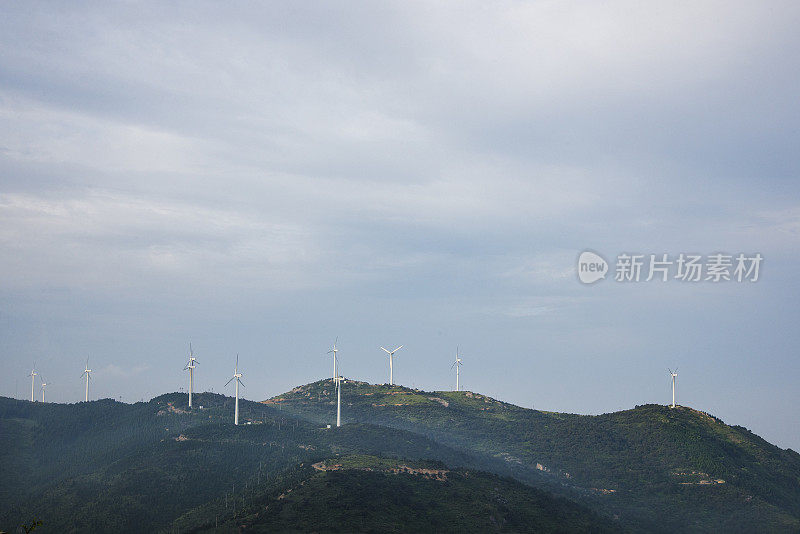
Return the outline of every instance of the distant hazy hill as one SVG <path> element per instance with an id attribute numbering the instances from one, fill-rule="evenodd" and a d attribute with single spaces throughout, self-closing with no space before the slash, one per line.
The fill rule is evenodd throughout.
<path id="1" fill-rule="evenodd" d="M 399 387 L 348 381 L 343 388 L 343 420 L 406 430 L 485 459 L 487 469 L 501 470 L 490 461 L 502 461 L 510 473 L 521 480 L 562 493 L 636 528 L 657 531 L 679 530 L 780 531 L 800 531 L 800 454 L 777 448 L 742 427 L 732 427 L 707 414 L 689 408 L 646 405 L 630 410 L 598 416 L 582 416 L 525 409 L 470 392 L 426 392 Z M 331 380 L 323 380 L 296 389 L 265 402 L 311 421 L 331 421 L 334 396 Z"/>

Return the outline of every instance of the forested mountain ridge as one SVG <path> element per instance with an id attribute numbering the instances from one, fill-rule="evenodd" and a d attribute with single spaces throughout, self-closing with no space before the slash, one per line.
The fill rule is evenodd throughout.
<path id="1" fill-rule="evenodd" d="M 195 394 L 196 409 L 186 409 L 186 395 L 178 393 L 159 396 L 148 402 L 127 404 L 106 400 L 68 405 L 38 403 L 0 398 L 0 472 L 4 473 L 0 500 L 0 530 L 13 531 L 13 527 L 36 518 L 44 522 L 37 532 L 180 532 L 203 526 L 232 524 L 252 506 L 258 507 L 261 499 L 279 494 L 302 481 L 308 465 L 347 454 L 371 454 L 387 459 L 434 459 L 445 465 L 475 466 L 480 463 L 470 455 L 411 432 L 366 424 L 350 424 L 337 430 L 308 422 L 259 403 L 240 400 L 241 425 L 232 425 L 233 399 L 213 394 Z M 571 515 L 594 522 L 601 520 L 580 504 L 567 503 Z"/>
<path id="2" fill-rule="evenodd" d="M 670 531 L 794 532 L 800 530 L 800 455 L 772 445 L 741 427 L 729 426 L 713 416 L 688 408 L 651 405 L 599 416 L 583 416 L 525 409 L 472 392 L 427 392 L 400 387 L 351 382 L 343 384 L 342 428 L 326 428 L 335 421 L 335 392 L 331 380 L 321 380 L 263 402 L 240 401 L 240 426 L 232 425 L 233 398 L 207 393 L 195 394 L 195 408 L 187 410 L 187 394 L 172 393 L 132 405 L 106 400 L 67 405 L 0 398 L 0 530 L 9 530 L 36 517 L 45 523 L 36 532 L 236 531 L 242 525 L 251 530 L 308 530 L 301 517 L 330 517 L 322 509 L 338 496 L 363 495 L 366 518 L 360 528 L 344 521 L 320 523 L 319 531 L 354 528 L 391 530 L 401 524 L 393 514 L 409 514 L 432 496 L 459 495 L 484 501 L 492 483 L 508 503 L 488 508 L 459 529 L 485 532 L 488 517 L 497 531 L 524 531 L 517 521 L 546 525 L 561 516 L 569 531 L 599 530 Z M 432 461 L 454 475 L 448 479 L 453 488 L 425 478 L 402 478 L 379 467 L 420 466 Z M 410 493 L 407 501 L 392 502 L 388 487 Z M 430 522 L 434 509 L 418 508 L 417 520 Z M 327 488 L 318 500 L 308 493 L 308 487 Z M 343 470 L 315 469 L 320 464 L 350 466 Z M 435 512 L 447 517 L 459 514 L 453 507 Z M 366 513 L 386 505 L 388 515 Z M 365 461 L 370 469 L 352 467 Z"/>
<path id="3" fill-rule="evenodd" d="M 782 450 L 740 426 L 729 426 L 712 415 L 686 407 L 647 405 L 595 417 L 525 409 L 476 393 L 447 391 L 427 392 L 398 386 L 376 385 L 351 380 L 343 386 L 343 422 L 361 422 L 411 431 L 452 447 L 505 462 L 517 479 L 565 493 L 630 524 L 649 529 L 703 529 L 722 524 L 744 532 L 765 524 L 776 530 L 800 530 L 800 455 L 790 449 Z M 331 380 L 324 380 L 296 388 L 264 402 L 312 421 L 329 421 L 334 399 Z M 654 509 L 666 516 L 655 520 Z"/>

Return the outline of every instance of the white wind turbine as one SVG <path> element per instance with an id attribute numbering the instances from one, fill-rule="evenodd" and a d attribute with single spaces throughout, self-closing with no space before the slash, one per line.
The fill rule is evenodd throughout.
<path id="1" fill-rule="evenodd" d="M 44 404 L 45 400 L 45 389 L 48 384 L 44 379 L 45 378 L 41 375 L 40 374 L 41 384 L 41 391 L 42 401 Z"/>
<path id="2" fill-rule="evenodd" d="M 456 392 L 460 391 L 459 380 L 459 369 L 462 364 L 462 360 L 461 360 L 458 348 L 457 346 L 457 350 L 456 359 L 452 365 L 451 366 L 451 370 L 454 366 L 456 369 Z"/>
<path id="3" fill-rule="evenodd" d="M 402 345 L 394 349 L 395 350 L 390 351 L 385 348 L 381 346 L 380 348 L 384 351 L 389 355 L 389 359 L 390 379 L 389 384 L 393 386 L 393 355 L 404 346 Z"/>
<path id="4" fill-rule="evenodd" d="M 189 401 L 188 405 L 190 409 L 192 406 L 193 384 L 193 371 L 197 364 L 199 363 L 193 355 L 192 346 L 190 342 L 190 351 L 189 360 L 183 370 L 189 370 Z"/>
<path id="5" fill-rule="evenodd" d="M 88 401 L 90 374 L 92 370 L 88 368 L 88 360 L 89 358 L 87 356 L 86 363 L 84 373 L 80 376 L 83 377 L 85 376 L 86 381 L 85 386 L 85 401 L 88 402 Z"/>
<path id="6" fill-rule="evenodd" d="M 338 375 L 337 372 L 337 354 L 338 350 L 336 346 L 338 339 L 338 335 L 333 345 L 333 349 L 326 354 L 333 354 L 333 373 L 332 377 L 335 382 Z"/>
<path id="7" fill-rule="evenodd" d="M 670 373 L 672 381 L 672 403 L 671 408 L 675 408 L 676 407 L 675 400 L 675 391 L 676 383 L 677 371 L 677 367 L 674 372 L 670 369 L 668 369 L 669 374 Z"/>
<path id="8" fill-rule="evenodd" d="M 239 356 L 237 352 L 236 365 L 234 374 L 225 385 L 226 387 L 230 382 L 235 380 L 235 425 L 238 425 L 239 413 L 239 385 L 245 386 L 240 379 L 243 375 L 238 371 L 238 358 Z"/>
<path id="9" fill-rule="evenodd" d="M 35 377 L 37 374 L 35 370 L 35 361 L 34 364 L 33 368 L 31 372 L 28 376 L 30 376 L 32 380 L 31 387 L 31 402 L 35 402 L 34 393 L 34 387 Z"/>

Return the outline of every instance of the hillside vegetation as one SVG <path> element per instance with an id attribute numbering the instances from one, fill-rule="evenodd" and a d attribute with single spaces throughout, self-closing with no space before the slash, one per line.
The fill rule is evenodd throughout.
<path id="1" fill-rule="evenodd" d="M 9 531 L 36 518 L 44 522 L 35 532 L 206 532 L 267 531 L 370 532 L 415 531 L 519 532 L 532 531 L 590 532 L 615 531 L 654 532 L 798 532 L 800 524 L 800 454 L 777 448 L 741 427 L 730 427 L 712 416 L 689 408 L 651 405 L 596 417 L 528 410 L 472 392 L 429 392 L 349 381 L 343 387 L 343 427 L 326 428 L 335 421 L 334 387 L 329 379 L 298 387 L 265 402 L 240 401 L 240 426 L 232 425 L 233 399 L 209 393 L 195 395 L 197 408 L 186 409 L 187 395 L 174 393 L 130 405 L 108 400 L 65 405 L 0 398 L 0 529 Z"/>
<path id="2" fill-rule="evenodd" d="M 439 532 L 446 533 L 535 532 L 539 533 L 562 532 L 619 532 L 619 527 L 567 500 L 558 498 L 515 481 L 480 472 L 449 468 L 442 463 L 401 461 L 372 456 L 357 455 L 340 457 L 319 462 L 303 470 L 299 482 L 279 494 L 252 499 L 248 511 L 237 520 L 218 527 L 198 528 L 196 532 L 226 531 L 265 532 Z"/>
<path id="3" fill-rule="evenodd" d="M 650 405 L 599 416 L 584 416 L 526 409 L 471 392 L 426 392 L 397 386 L 377 385 L 350 381 L 343 386 L 343 420 L 406 430 L 483 458 L 488 462 L 501 460 L 515 478 L 575 498 L 627 524 L 650 530 L 691 529 L 714 530 L 722 526 L 733 531 L 774 530 L 792 531 L 800 528 L 800 454 L 774 446 L 743 428 L 729 426 L 713 416 L 690 408 Z M 310 421 L 330 421 L 334 390 L 329 379 L 292 389 L 294 390 L 264 402 Z"/>
<path id="4" fill-rule="evenodd" d="M 387 461 L 436 460 L 442 465 L 475 466 L 479 463 L 470 455 L 411 432 L 366 424 L 352 424 L 335 430 L 304 421 L 257 402 L 240 401 L 242 425 L 232 425 L 232 399 L 207 393 L 196 395 L 198 409 L 185 410 L 186 395 L 169 393 L 145 403 L 129 405 L 108 400 L 68 405 L 36 403 L 0 398 L 0 472 L 4 473 L 0 502 L 0 530 L 14 531 L 14 527 L 36 518 L 44 522 L 35 532 L 182 532 L 200 527 L 223 530 L 264 499 L 273 498 L 303 481 L 311 464 L 343 455 L 356 454 L 380 456 Z M 582 505 L 568 503 L 569 512 L 593 524 L 598 519 Z M 317 516 L 326 517 L 326 510 L 317 510 Z"/>

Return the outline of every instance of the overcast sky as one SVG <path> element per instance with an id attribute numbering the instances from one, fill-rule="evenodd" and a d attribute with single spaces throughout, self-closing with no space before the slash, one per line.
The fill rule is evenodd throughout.
<path id="1" fill-rule="evenodd" d="M 33 364 L 49 383 L 48 400 L 70 403 L 84 398 L 80 377 L 87 354 L 93 377 L 91 396 L 139 400 L 188 386 L 184 366 L 191 340 L 198 360 L 197 389 L 221 392 L 239 352 L 246 398 L 260 400 L 331 374 L 328 350 L 338 335 L 342 371 L 348 378 L 387 382 L 388 360 L 378 346 L 404 345 L 394 365 L 397 383 L 431 390 L 453 389 L 456 346 L 463 352 L 462 386 L 527 407 L 591 414 L 671 401 L 669 367 L 678 367 L 678 403 L 713 413 L 729 423 L 743 425 L 782 447 L 800 449 L 798 327 L 800 243 L 800 69 L 800 6 L 795 2 L 402 2 L 252 4 L 248 2 L 3 3 L 0 16 L 0 394 L 28 398 Z M 599 252 L 613 265 L 618 253 L 760 253 L 764 258 L 757 283 L 615 282 L 612 277 L 584 286 L 576 278 L 576 256 L 587 248 Z"/>

